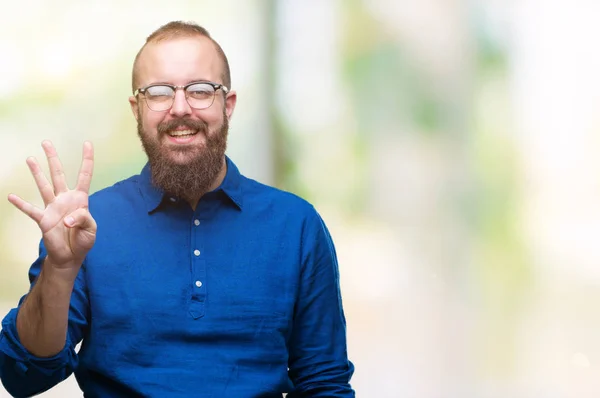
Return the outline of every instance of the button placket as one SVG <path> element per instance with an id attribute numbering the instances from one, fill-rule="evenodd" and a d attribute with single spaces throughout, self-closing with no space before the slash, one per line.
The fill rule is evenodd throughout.
<path id="1" fill-rule="evenodd" d="M 204 258 L 203 247 L 204 234 L 199 217 L 195 216 L 191 220 L 190 226 L 192 235 L 191 272 L 192 272 L 191 277 L 192 288 L 191 292 L 190 313 L 195 320 L 204 316 L 205 310 L 206 288 L 204 284 L 206 277 L 206 263 Z"/>

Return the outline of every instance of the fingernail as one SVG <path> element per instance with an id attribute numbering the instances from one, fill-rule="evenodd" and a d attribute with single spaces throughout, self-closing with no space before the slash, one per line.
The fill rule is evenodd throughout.
<path id="1" fill-rule="evenodd" d="M 65 221 L 68 226 L 72 226 L 75 222 L 74 218 L 71 216 L 69 216 L 65 218 Z"/>

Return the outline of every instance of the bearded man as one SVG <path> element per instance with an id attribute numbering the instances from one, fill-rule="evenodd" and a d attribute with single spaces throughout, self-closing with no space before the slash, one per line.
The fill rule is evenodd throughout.
<path id="1" fill-rule="evenodd" d="M 49 389 L 73 373 L 85 397 L 282 397 L 355 397 L 349 382 L 355 367 L 347 358 L 346 332 L 335 249 L 326 226 L 312 205 L 300 198 L 244 177 L 225 154 L 229 122 L 236 104 L 236 92 L 232 90 L 229 66 L 223 50 L 204 28 L 192 23 L 170 22 L 151 34 L 135 58 L 133 70 L 133 93 L 129 101 L 148 162 L 141 173 L 88 196 L 93 169 L 93 147 L 86 141 L 76 188 L 69 189 L 56 150 L 48 140 L 42 143 L 51 170 L 49 182 L 34 157 L 26 160 L 45 204 L 40 209 L 11 193 L 8 200 L 37 223 L 43 233 L 38 257 L 29 270 L 31 289 L 4 318 L 0 338 L 0 376 L 5 387 L 14 396 L 30 396 Z"/>

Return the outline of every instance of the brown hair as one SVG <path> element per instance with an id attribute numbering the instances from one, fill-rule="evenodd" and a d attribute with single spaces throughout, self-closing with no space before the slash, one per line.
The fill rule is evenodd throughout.
<path id="1" fill-rule="evenodd" d="M 132 77 L 132 92 L 139 88 L 136 73 L 138 61 L 141 54 L 145 47 L 150 43 L 155 43 L 166 40 L 183 37 L 201 36 L 210 39 L 215 46 L 217 52 L 223 63 L 222 82 L 227 88 L 231 89 L 231 81 L 230 70 L 228 60 L 221 46 L 212 38 L 207 30 L 194 22 L 172 21 L 162 26 L 156 30 L 147 38 L 145 43 L 136 55 L 133 66 Z"/>

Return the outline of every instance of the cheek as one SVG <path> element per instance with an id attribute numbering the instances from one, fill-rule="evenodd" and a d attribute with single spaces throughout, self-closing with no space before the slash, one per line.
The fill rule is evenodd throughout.
<path id="1" fill-rule="evenodd" d="M 212 128 L 219 125 L 223 122 L 223 118 L 222 111 L 215 106 L 214 110 L 212 106 L 210 108 L 203 110 L 199 111 L 195 116 L 201 120 L 205 122 Z"/>
<path id="2" fill-rule="evenodd" d="M 142 121 L 142 127 L 144 131 L 148 134 L 152 134 L 156 133 L 158 124 L 160 123 L 161 119 L 162 118 L 156 117 L 151 117 L 153 116 L 147 114 L 141 119 Z"/>

